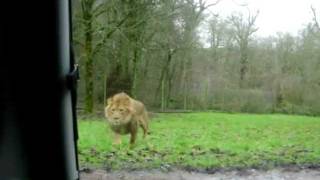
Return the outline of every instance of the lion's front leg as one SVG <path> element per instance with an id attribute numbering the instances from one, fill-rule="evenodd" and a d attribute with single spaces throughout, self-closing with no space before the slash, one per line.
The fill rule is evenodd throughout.
<path id="1" fill-rule="evenodd" d="M 136 140 L 137 134 L 138 133 L 134 132 L 132 134 L 131 132 L 130 141 L 130 145 L 133 146 L 134 145 Z"/>
<path id="2" fill-rule="evenodd" d="M 130 130 L 130 144 L 131 148 L 134 146 L 137 136 L 138 127 L 138 123 L 136 119 L 133 119 L 131 123 Z"/>
<path id="3" fill-rule="evenodd" d="M 116 145 L 120 145 L 122 143 L 121 140 L 121 135 L 115 132 L 114 135 L 114 140 L 113 144 Z"/>

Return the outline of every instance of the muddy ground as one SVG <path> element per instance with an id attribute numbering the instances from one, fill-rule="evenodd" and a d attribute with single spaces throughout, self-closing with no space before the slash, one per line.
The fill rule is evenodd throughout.
<path id="1" fill-rule="evenodd" d="M 295 168 L 276 168 L 278 169 L 269 170 L 265 171 L 252 169 L 246 170 L 220 171 L 212 173 L 191 172 L 183 170 L 173 170 L 166 172 L 158 170 L 154 170 L 126 171 L 119 171 L 109 172 L 102 170 L 97 170 L 81 171 L 81 179 L 84 180 L 320 180 L 320 168 L 307 169 Z"/>

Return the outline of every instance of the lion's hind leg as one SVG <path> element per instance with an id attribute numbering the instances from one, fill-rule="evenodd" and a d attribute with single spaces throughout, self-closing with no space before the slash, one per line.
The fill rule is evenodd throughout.
<path id="1" fill-rule="evenodd" d="M 148 117 L 144 112 L 144 116 L 143 114 L 139 119 L 139 122 L 140 126 L 143 130 L 143 138 L 145 138 L 148 133 L 149 129 L 148 124 Z"/>

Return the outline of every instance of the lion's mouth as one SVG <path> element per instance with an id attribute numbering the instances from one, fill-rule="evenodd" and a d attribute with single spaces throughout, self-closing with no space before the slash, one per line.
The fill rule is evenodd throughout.
<path id="1" fill-rule="evenodd" d="M 109 122 L 111 124 L 109 125 L 116 126 L 120 126 L 125 125 L 129 123 L 130 123 L 130 121 L 132 117 L 133 116 L 128 116 L 123 119 L 120 118 L 120 121 L 119 119 L 115 120 L 116 119 L 110 118 Z"/>
<path id="2" fill-rule="evenodd" d="M 111 125 L 116 126 L 121 126 L 129 123 L 127 122 L 110 122 Z"/>
<path id="3" fill-rule="evenodd" d="M 119 122 L 110 122 L 111 125 L 118 126 L 122 124 Z"/>

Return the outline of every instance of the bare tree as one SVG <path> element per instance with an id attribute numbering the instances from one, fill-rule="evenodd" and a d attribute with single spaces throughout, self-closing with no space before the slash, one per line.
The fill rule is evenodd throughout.
<path id="1" fill-rule="evenodd" d="M 107 41 L 116 30 L 126 21 L 129 16 L 128 15 L 119 21 L 112 24 L 110 23 L 98 23 L 99 17 L 107 12 L 110 8 L 112 4 L 108 4 L 107 2 L 95 0 L 80 0 L 81 14 L 77 20 L 83 28 L 82 34 L 82 40 L 75 36 L 75 43 L 79 45 L 83 48 L 84 58 L 84 66 L 85 74 L 84 72 L 85 92 L 85 111 L 89 113 L 93 113 L 94 97 L 94 61 L 95 57 L 103 48 Z M 99 38 L 99 41 L 95 41 L 93 40 Z M 109 28 L 110 25 L 113 28 Z"/>
<path id="2" fill-rule="evenodd" d="M 185 58 L 183 62 L 181 73 L 182 77 L 181 86 L 183 90 L 183 101 L 184 103 L 183 108 L 187 110 L 189 102 L 190 97 L 189 93 L 191 89 L 191 85 L 192 79 L 191 81 L 192 73 L 192 68 L 191 49 L 195 48 L 197 42 L 195 34 L 196 30 L 203 18 L 202 16 L 205 10 L 212 6 L 216 5 L 221 1 L 219 0 L 218 0 L 213 3 L 208 3 L 208 1 L 198 0 L 200 1 L 191 0 L 187 0 L 185 4 L 184 12 L 182 12 L 182 16 L 184 20 L 185 25 L 184 26 L 184 33 L 183 38 L 184 40 Z"/>
<path id="3" fill-rule="evenodd" d="M 318 32 L 319 30 L 320 32 L 320 27 L 319 22 L 317 18 L 317 15 L 316 10 L 312 5 L 311 8 L 313 14 L 313 18 L 314 24 Z"/>
<path id="4" fill-rule="evenodd" d="M 240 49 L 240 87 L 243 87 L 244 83 L 243 82 L 245 78 L 245 76 L 248 70 L 248 46 L 250 38 L 251 35 L 259 29 L 255 27 L 255 23 L 259 13 L 259 11 L 258 10 L 255 14 L 251 15 L 250 10 L 247 18 L 241 13 L 236 14 L 238 15 L 231 15 L 229 19 L 229 20 L 232 25 L 234 29 L 235 37 Z"/>

